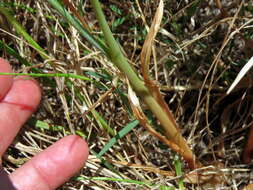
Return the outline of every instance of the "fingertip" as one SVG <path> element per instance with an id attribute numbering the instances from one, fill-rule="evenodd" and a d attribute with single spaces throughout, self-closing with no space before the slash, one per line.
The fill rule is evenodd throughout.
<path id="1" fill-rule="evenodd" d="M 76 135 L 71 135 L 63 138 L 39 154 L 13 173 L 11 177 L 16 187 L 27 190 L 34 189 L 34 186 L 36 186 L 36 190 L 43 190 L 48 189 L 52 190 L 60 186 L 81 169 L 88 158 L 88 148 L 87 144 L 83 139 Z"/>
<path id="2" fill-rule="evenodd" d="M 83 153 L 82 155 L 84 160 L 86 161 L 88 159 L 89 149 L 87 142 L 79 136 L 77 135 L 70 135 L 63 138 L 63 139 L 67 141 L 68 140 L 73 143 L 70 143 L 70 151 L 76 151 L 76 150 L 81 152 Z"/>
<path id="3" fill-rule="evenodd" d="M 11 87 L 12 86 L 13 78 L 12 76 L 8 75 L 0 75 L 0 100 L 4 97 Z M 0 58 L 0 72 L 5 73 L 12 73 L 12 69 L 10 65 L 7 61 L 2 58 Z"/>
<path id="4" fill-rule="evenodd" d="M 84 164 L 87 161 L 89 153 L 89 149 L 86 141 L 79 136 L 77 135 L 70 135 L 65 137 L 64 137 L 53 145 L 54 147 L 65 147 L 63 151 L 61 148 L 58 149 L 59 152 L 55 152 L 54 151 L 55 155 L 60 155 L 60 157 L 59 158 L 55 157 L 54 160 L 66 162 L 67 161 L 71 162 L 74 160 L 76 165 L 75 166 L 76 169 L 72 168 L 73 169 L 77 171 L 73 171 L 74 173 L 78 171 Z"/>

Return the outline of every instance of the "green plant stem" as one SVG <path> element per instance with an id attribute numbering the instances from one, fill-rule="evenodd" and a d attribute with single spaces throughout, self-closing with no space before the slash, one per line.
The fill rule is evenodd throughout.
<path id="1" fill-rule="evenodd" d="M 191 150 L 184 139 L 165 112 L 163 110 L 159 103 L 155 99 L 151 94 L 148 89 L 144 84 L 144 83 L 138 76 L 130 65 L 127 60 L 122 53 L 118 44 L 114 38 L 104 16 L 102 9 L 98 0 L 90 0 L 93 7 L 102 30 L 105 38 L 106 44 L 109 48 L 108 53 L 111 60 L 119 69 L 122 72 L 126 75 L 133 89 L 142 99 L 158 119 L 163 127 L 164 127 L 167 138 L 177 144 L 183 151 L 181 154 L 184 158 L 189 164 L 191 168 L 194 168 L 194 156 Z"/>
<path id="2" fill-rule="evenodd" d="M 141 81 L 133 69 L 127 61 L 127 60 L 122 53 L 118 44 L 112 35 L 112 34 L 108 25 L 105 19 L 102 9 L 98 0 L 91 0 L 91 3 L 94 8 L 96 15 L 105 38 L 106 44 L 109 48 L 108 53 L 110 60 L 118 67 L 121 72 L 125 73 L 125 74 L 128 78 L 135 91 L 141 92 L 145 92 L 149 91 L 147 89 L 144 85 L 143 81 Z"/>
<path id="3" fill-rule="evenodd" d="M 41 48 L 25 30 L 16 20 L 10 13 L 9 10 L 0 6 L 0 13 L 2 13 L 6 18 L 10 24 L 12 24 L 16 31 L 18 33 L 26 39 L 33 48 L 37 50 L 43 59 L 49 59 L 48 55 L 46 53 L 43 48 Z"/>

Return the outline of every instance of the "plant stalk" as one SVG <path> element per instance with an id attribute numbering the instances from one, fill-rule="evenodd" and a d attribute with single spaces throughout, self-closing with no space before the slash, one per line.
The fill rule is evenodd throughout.
<path id="1" fill-rule="evenodd" d="M 188 163 L 190 168 L 194 168 L 196 167 L 193 153 L 183 137 L 170 119 L 167 115 L 163 110 L 159 103 L 157 102 L 143 82 L 138 76 L 135 72 L 122 53 L 118 44 L 114 38 L 104 16 L 101 6 L 98 0 L 90 0 L 93 7 L 102 30 L 105 38 L 106 44 L 109 48 L 108 53 L 110 59 L 118 68 L 122 72 L 126 75 L 133 89 L 136 93 L 145 103 L 157 118 L 159 120 L 165 131 L 165 134 L 167 138 L 177 144 L 183 151 L 179 152 Z"/>

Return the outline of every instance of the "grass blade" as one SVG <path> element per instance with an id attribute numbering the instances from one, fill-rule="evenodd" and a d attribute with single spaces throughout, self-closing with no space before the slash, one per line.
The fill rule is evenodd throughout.
<path id="1" fill-rule="evenodd" d="M 76 18 L 69 14 L 69 12 L 56 0 L 47 0 L 58 12 L 59 13 L 73 26 L 79 31 L 79 33 L 93 45 L 104 53 L 107 54 L 108 52 L 107 47 L 101 42 L 93 37 L 80 23 Z"/>
<path id="2" fill-rule="evenodd" d="M 253 65 L 253 57 L 251 57 L 249 61 L 246 63 L 238 74 L 236 78 L 229 88 L 227 92 L 226 93 L 227 95 L 230 94 L 230 93 L 236 86 L 240 81 L 252 67 Z"/>
<path id="3" fill-rule="evenodd" d="M 8 21 L 15 29 L 18 34 L 24 37 L 27 42 L 28 42 L 30 46 L 37 50 L 43 59 L 49 59 L 49 57 L 44 50 L 37 42 L 33 40 L 33 39 L 26 31 L 17 21 L 11 14 L 8 9 L 4 8 L 5 7 L 0 7 L 0 13 L 1 13 L 5 16 Z"/>
<path id="4" fill-rule="evenodd" d="M 142 75 L 144 79 L 145 82 L 149 80 L 149 68 L 151 52 L 153 44 L 155 37 L 159 30 L 163 15 L 163 13 L 164 5 L 163 0 L 160 0 L 160 2 L 157 10 L 153 21 L 148 34 L 146 38 L 142 49 L 141 56 L 141 65 Z"/>
<path id="5" fill-rule="evenodd" d="M 175 168 L 176 174 L 177 176 L 181 176 L 183 175 L 182 170 L 182 165 L 181 161 L 177 158 L 177 155 L 174 161 Z M 185 190 L 184 185 L 183 179 L 181 177 L 178 181 L 179 190 Z"/>
<path id="6" fill-rule="evenodd" d="M 5 51 L 9 54 L 16 58 L 20 63 L 25 65 L 26 66 L 31 66 L 31 65 L 27 60 L 20 56 L 20 54 L 16 52 L 16 51 L 1 40 L 0 41 L 0 49 L 4 50 Z"/>
<path id="7" fill-rule="evenodd" d="M 72 78 L 84 80 L 88 81 L 92 81 L 93 80 L 89 78 L 84 76 L 68 73 L 49 73 L 45 74 L 39 73 L 1 73 L 0 71 L 0 75 L 5 75 L 22 76 L 39 77 L 59 77 Z"/>
<path id="8" fill-rule="evenodd" d="M 127 179 L 112 178 L 108 177 L 94 177 L 88 178 L 82 177 L 78 177 L 77 180 L 92 180 L 105 181 L 109 181 L 120 182 L 133 184 L 138 185 L 143 185 L 148 187 L 152 187 L 152 184 L 145 182 L 135 180 Z"/>
<path id="9" fill-rule="evenodd" d="M 128 124 L 121 130 L 120 130 L 118 134 L 110 140 L 98 154 L 98 157 L 102 157 L 117 141 L 119 139 L 123 137 L 127 134 L 135 127 L 139 124 L 139 121 L 137 120 L 135 120 L 133 121 Z"/>

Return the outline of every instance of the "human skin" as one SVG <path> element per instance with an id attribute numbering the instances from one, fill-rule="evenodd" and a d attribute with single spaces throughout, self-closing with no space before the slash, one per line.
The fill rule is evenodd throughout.
<path id="1" fill-rule="evenodd" d="M 71 135 L 63 138 L 51 146 L 34 157 L 14 172 L 9 176 L 1 170 L 0 173 L 0 190 L 4 187 L 9 187 L 7 183 L 11 183 L 12 189 L 21 190 L 54 190 L 65 182 L 82 168 L 88 157 L 88 147 L 85 141 L 78 136 L 74 135 Z M 0 75 L 0 156 L 2 156 L 17 134 L 20 128 L 36 109 L 41 99 L 41 90 L 38 83 L 33 79 L 25 77 L 16 77 Z M 9 73 L 12 72 L 10 64 L 0 57 L 0 72 L 5 72 Z"/>

